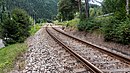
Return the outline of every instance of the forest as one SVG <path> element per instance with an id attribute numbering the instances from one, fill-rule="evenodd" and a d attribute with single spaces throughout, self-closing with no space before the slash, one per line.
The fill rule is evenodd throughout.
<path id="1" fill-rule="evenodd" d="M 36 22 L 36 23 L 39 22 L 45 22 L 47 20 L 52 20 L 55 16 L 56 18 L 57 10 L 57 2 L 59 1 L 55 0 L 1 0 L 0 9 L 1 9 L 0 14 L 0 19 L 1 17 L 0 24 L 0 34 L 1 32 L 0 38 L 1 38 L 5 41 L 5 45 L 7 42 L 7 44 L 11 43 L 22 42 L 30 35 L 29 31 L 32 24 Z M 27 27 L 26 28 L 26 29 L 23 28 Z M 17 29 L 18 28 L 20 29 Z M 13 32 L 10 32 L 11 31 Z M 25 32 L 27 33 L 24 33 Z"/>
<path id="2" fill-rule="evenodd" d="M 23 9 L 28 12 L 29 15 L 33 17 L 33 18 L 37 20 L 40 19 L 45 19 L 43 18 L 48 19 L 53 19 L 53 17 L 55 17 L 57 13 L 57 2 L 59 1 L 55 0 L 5 0 L 1 1 L 1 6 L 2 6 L 6 7 L 9 12 L 13 10 L 15 8 L 19 8 Z"/>

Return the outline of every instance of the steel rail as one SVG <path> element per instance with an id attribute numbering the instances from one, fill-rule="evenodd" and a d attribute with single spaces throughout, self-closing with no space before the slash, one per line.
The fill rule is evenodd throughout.
<path id="1" fill-rule="evenodd" d="M 68 34 L 60 30 L 55 28 L 52 26 L 51 25 L 52 28 L 60 33 L 61 33 L 67 36 L 79 41 L 83 43 L 91 46 L 97 48 L 97 50 L 98 50 L 104 53 L 104 52 L 109 55 L 118 59 L 128 64 L 130 64 L 130 58 L 122 56 L 123 55 L 117 54 L 108 50 L 107 49 L 107 48 L 99 46 L 87 41 L 85 41 L 74 36 Z"/>
<path id="2" fill-rule="evenodd" d="M 72 50 L 71 50 L 70 46 L 66 45 L 63 41 L 60 40 L 62 39 L 60 39 L 49 30 L 48 29 L 46 26 L 46 30 L 49 35 L 63 47 L 66 49 L 64 50 L 66 50 L 73 56 L 81 62 L 94 73 L 103 73 L 103 72 L 91 63 L 81 56 Z"/>

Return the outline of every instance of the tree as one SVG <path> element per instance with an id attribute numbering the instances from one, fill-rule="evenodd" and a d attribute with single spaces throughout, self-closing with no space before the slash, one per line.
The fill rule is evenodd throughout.
<path id="1" fill-rule="evenodd" d="M 86 17 L 89 18 L 89 0 L 85 0 L 85 7 L 86 13 Z"/>
<path id="2" fill-rule="evenodd" d="M 78 5 L 77 1 L 73 0 L 59 0 L 58 5 L 58 12 L 59 14 L 57 15 L 62 15 L 58 17 L 62 17 L 62 19 L 63 21 L 68 20 L 70 20 L 74 18 L 74 15 L 78 8 L 77 9 Z"/>
<path id="3" fill-rule="evenodd" d="M 52 19 L 52 16 L 56 15 L 55 16 L 57 15 L 57 6 L 58 0 L 5 0 L 6 2 L 6 6 L 9 11 L 11 11 L 16 8 L 20 8 L 26 10 L 30 16 L 31 16 L 36 20 L 40 18 L 41 20 L 43 18 L 48 19 Z"/>
<path id="4" fill-rule="evenodd" d="M 114 13 L 114 14 L 118 19 L 122 19 L 126 17 L 126 0 L 105 0 L 103 1 L 103 5 L 104 5 L 102 9 L 105 14 L 110 13 Z"/>
<path id="5" fill-rule="evenodd" d="M 19 8 L 15 9 L 10 13 L 12 14 L 8 14 L 4 12 L 2 15 L 2 17 L 5 17 L 6 15 L 6 18 L 2 19 L 2 34 L 1 32 L 2 36 L 2 38 L 5 42 L 6 41 L 7 44 L 10 44 L 18 42 L 23 42 L 29 35 L 30 23 L 31 25 L 29 18 L 29 14 L 28 16 L 27 12 L 22 9 L 17 9 Z"/>
<path id="6" fill-rule="evenodd" d="M 81 18 L 82 12 L 81 1 L 82 0 L 78 0 L 78 4 L 80 16 Z"/>
<path id="7" fill-rule="evenodd" d="M 129 14 L 129 0 L 126 0 L 126 10 L 128 16 Z"/>

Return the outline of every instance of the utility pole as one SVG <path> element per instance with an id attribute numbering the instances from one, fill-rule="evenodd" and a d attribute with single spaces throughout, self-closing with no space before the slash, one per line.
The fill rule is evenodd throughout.
<path id="1" fill-rule="evenodd" d="M 126 0 L 126 11 L 127 13 L 125 14 L 129 15 L 129 0 Z"/>
<path id="2" fill-rule="evenodd" d="M 86 18 L 89 18 L 89 0 L 85 0 L 85 8 L 86 14 Z"/>

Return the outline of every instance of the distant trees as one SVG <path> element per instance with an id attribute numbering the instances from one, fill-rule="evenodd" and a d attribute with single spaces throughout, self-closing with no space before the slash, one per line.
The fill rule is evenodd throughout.
<path id="1" fill-rule="evenodd" d="M 22 10 L 24 9 L 17 9 L 19 8 L 15 9 L 10 13 L 9 14 L 7 10 L 4 10 L 2 13 L 2 18 L 0 26 L 1 26 L 1 30 L 0 35 L 1 33 L 1 38 L 5 41 L 6 41 L 7 44 L 10 44 L 18 42 L 23 42 L 29 35 L 29 31 L 31 23 L 30 24 L 29 16 L 26 11 Z"/>
<path id="2" fill-rule="evenodd" d="M 126 7 L 127 15 L 129 15 L 129 5 L 130 7 L 129 3 L 130 1 L 128 0 L 126 0 Z"/>
<path id="3" fill-rule="evenodd" d="M 58 0 L 4 0 L 6 1 L 6 5 L 7 9 L 11 11 L 12 10 L 16 8 L 20 8 L 26 10 L 30 16 L 32 16 L 35 20 L 36 18 L 36 20 L 40 18 L 41 20 L 42 18 L 49 19 L 53 19 L 54 15 L 55 17 L 57 13 L 57 4 Z"/>
<path id="4" fill-rule="evenodd" d="M 30 34 L 29 32 L 30 26 L 32 23 L 30 21 L 30 16 L 31 16 L 38 22 L 40 21 L 41 23 L 41 19 L 54 19 L 51 17 L 55 17 L 57 13 L 57 4 L 58 0 L 0 0 L 0 38 L 1 38 L 8 44 L 10 44 L 18 42 L 23 42 Z"/>
<path id="5" fill-rule="evenodd" d="M 129 11 L 130 13 L 129 8 L 129 0 L 104 0 L 103 3 L 104 7 L 103 5 L 103 12 L 106 13 L 115 13 L 116 16 L 121 19 L 125 17 L 123 16 L 129 15 Z"/>
<path id="6" fill-rule="evenodd" d="M 89 1 L 91 0 L 85 0 L 85 4 L 84 2 L 81 1 L 83 0 L 59 0 L 58 5 L 58 15 L 57 16 L 59 21 L 63 21 L 70 20 L 74 18 L 74 14 L 77 12 L 79 12 L 79 15 L 81 19 L 88 18 L 90 17 L 90 5 L 97 9 L 98 8 L 100 8 L 100 10 L 97 11 L 101 11 L 101 9 L 100 6 L 96 5 L 89 4 Z M 101 12 L 96 12 L 96 14 L 99 14 L 103 12 Z M 99 2 L 96 0 L 96 2 L 101 3 Z"/>
<path id="7" fill-rule="evenodd" d="M 69 20 L 70 20 L 74 18 L 74 13 L 75 15 L 76 10 L 78 10 L 78 2 L 74 0 L 59 0 L 58 5 L 58 18 L 64 20 L 62 21 Z"/>
<path id="8" fill-rule="evenodd" d="M 84 19 L 82 18 L 79 23 L 77 27 L 78 27 L 79 30 L 83 31 L 92 32 L 96 30 L 96 31 L 99 30 L 102 32 L 103 32 L 104 37 L 104 41 L 111 41 L 127 45 L 130 44 L 130 20 L 129 15 L 130 17 L 129 11 L 130 13 L 129 9 L 130 7 L 129 0 L 103 0 L 103 2 L 101 3 L 99 1 L 95 0 L 92 1 L 95 1 L 101 4 L 102 5 L 102 7 L 89 4 L 89 6 L 86 4 L 88 4 L 88 0 L 85 0 L 85 2 L 86 6 L 84 6 L 86 10 L 87 11 L 83 13 L 86 13 L 87 19 L 85 17 Z M 105 14 L 112 13 L 112 15 L 104 17 L 93 17 L 96 15 L 94 14 L 99 15 L 103 13 Z M 90 12 L 90 16 L 92 16 L 92 18 L 88 18 L 88 12 L 89 12 Z M 88 6 L 90 10 L 91 11 L 89 11 L 88 10 Z M 95 11 L 96 9 L 96 13 Z"/>

